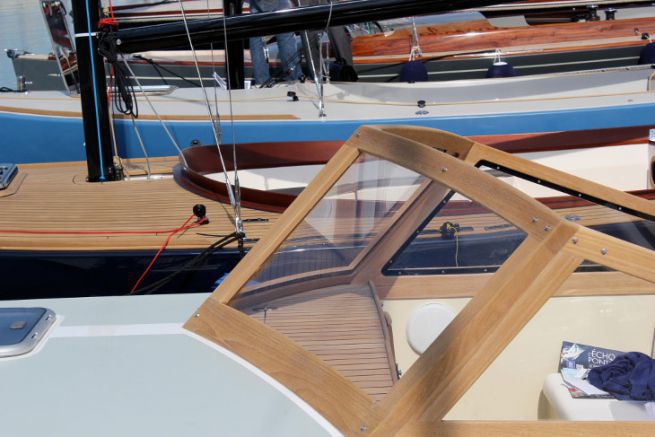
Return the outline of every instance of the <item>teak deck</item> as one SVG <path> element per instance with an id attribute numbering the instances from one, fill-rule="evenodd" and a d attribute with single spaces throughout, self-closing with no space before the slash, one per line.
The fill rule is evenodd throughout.
<path id="1" fill-rule="evenodd" d="M 62 231 L 168 230 L 180 227 L 191 214 L 194 205 L 200 203 L 206 205 L 209 224 L 189 230 L 174 237 L 169 244 L 169 249 L 205 248 L 221 236 L 234 231 L 233 212 L 230 206 L 208 200 L 184 190 L 171 178 L 152 180 L 135 180 L 105 183 L 85 183 L 86 168 L 83 163 L 62 163 L 58 164 L 37 164 L 20 166 L 19 173 L 8 189 L 0 192 L 0 250 L 86 250 L 159 249 L 169 232 L 150 235 L 38 235 L 26 233 L 7 233 L 2 231 L 13 230 Z M 264 219 L 260 221 L 244 224 L 249 244 L 262 237 L 279 214 L 242 208 L 243 219 Z M 169 172 L 177 160 L 157 161 L 157 170 Z"/>
<path id="2" fill-rule="evenodd" d="M 320 358 L 359 387 L 374 400 L 379 400 L 390 390 L 396 379 L 395 359 L 391 345 L 384 334 L 386 321 L 380 307 L 374 295 L 375 291 L 368 286 L 327 288 L 273 300 L 264 306 L 253 305 L 246 312 L 259 321 L 284 334 L 307 350 Z"/>

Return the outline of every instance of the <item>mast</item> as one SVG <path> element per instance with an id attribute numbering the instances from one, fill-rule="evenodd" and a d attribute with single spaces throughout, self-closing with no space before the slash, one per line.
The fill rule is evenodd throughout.
<path id="1" fill-rule="evenodd" d="M 240 0 L 224 0 L 228 18 L 193 20 L 187 24 L 196 44 L 227 42 L 231 62 L 230 79 L 233 88 L 243 87 L 243 39 L 247 37 L 322 28 L 328 23 L 333 26 L 360 22 L 473 8 L 497 4 L 500 0 L 412 0 L 351 0 L 346 2 L 298 8 L 282 11 L 242 15 Z M 113 162 L 104 62 L 97 49 L 97 34 L 100 11 L 99 0 L 71 0 L 74 14 L 74 24 L 86 153 L 87 157 L 88 177 L 90 182 L 119 180 L 123 176 Z M 178 47 L 188 45 L 187 30 L 184 23 L 177 22 L 115 31 L 121 53 Z M 513 2 L 518 0 L 507 0 L 503 3 Z"/>
<path id="2" fill-rule="evenodd" d="M 104 62 L 103 58 L 98 54 L 96 33 L 98 29 L 99 13 L 99 0 L 72 0 L 77 61 L 80 83 L 80 91 L 88 175 L 88 182 L 100 182 L 117 180 L 121 177 L 120 173 L 114 165 L 109 124 L 109 119 Z"/>
<path id="3" fill-rule="evenodd" d="M 233 89 L 240 89 L 244 88 L 245 73 L 244 70 L 244 44 L 243 39 L 231 39 L 226 42 L 225 46 L 226 60 L 229 55 L 229 61 L 230 67 L 227 72 L 230 86 Z M 223 0 L 224 13 L 226 17 L 232 17 L 242 15 L 242 0 Z"/>

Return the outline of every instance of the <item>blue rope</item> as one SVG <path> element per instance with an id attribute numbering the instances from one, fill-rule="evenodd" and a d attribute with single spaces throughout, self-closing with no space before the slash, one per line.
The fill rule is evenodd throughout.
<path id="1" fill-rule="evenodd" d="M 94 52 L 93 51 L 93 42 L 91 28 L 91 23 L 89 9 L 89 0 L 86 0 L 87 31 L 88 35 L 89 43 L 90 58 L 93 80 L 92 78 L 93 91 L 94 95 L 93 95 L 95 110 L 96 124 L 98 144 L 100 165 L 100 181 L 105 181 L 104 167 L 101 144 L 102 145 L 100 129 L 100 124 L 97 97 L 97 89 L 95 80 L 96 76 L 95 67 L 93 59 Z"/>

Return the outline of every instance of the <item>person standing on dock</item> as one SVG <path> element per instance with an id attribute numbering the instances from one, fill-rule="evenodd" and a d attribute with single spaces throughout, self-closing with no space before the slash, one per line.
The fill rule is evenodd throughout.
<path id="1" fill-rule="evenodd" d="M 330 69 L 330 74 L 332 80 L 345 81 L 356 81 L 358 78 L 353 65 L 353 60 L 351 44 L 351 37 L 347 31 L 345 26 L 329 26 L 327 30 L 330 43 L 335 56 L 335 62 Z M 322 32 L 314 30 L 301 33 L 305 58 L 308 65 L 309 74 L 313 76 L 320 68 L 321 56 L 320 56 Z M 328 5 L 338 0 L 295 0 L 299 7 L 323 5 Z"/>
<path id="2" fill-rule="evenodd" d="M 279 57 L 283 71 L 283 78 L 286 80 L 295 80 L 299 79 L 302 73 L 297 52 L 295 37 L 293 33 L 281 33 L 275 35 L 278 46 Z M 264 42 L 262 37 L 252 37 L 249 41 L 255 83 L 260 86 L 268 83 L 271 79 L 268 62 L 267 62 L 264 51 Z M 271 12 L 286 9 L 293 7 L 290 0 L 249 0 L 251 13 Z"/>

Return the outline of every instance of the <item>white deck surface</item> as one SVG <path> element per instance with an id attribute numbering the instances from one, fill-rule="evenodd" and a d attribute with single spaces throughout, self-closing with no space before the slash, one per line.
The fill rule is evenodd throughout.
<path id="1" fill-rule="evenodd" d="M 213 347 L 181 330 L 181 325 L 208 295 L 170 295 L 166 296 L 140 296 L 1 302 L 2 307 L 27 306 L 44 306 L 52 309 L 62 318 L 49 334 L 43 347 L 23 357 L 0 360 L 0 411 L 1 435 L 10 436 L 296 436 L 328 435 L 334 430 L 310 408 L 266 377 L 225 350 Z"/>
<path id="2" fill-rule="evenodd" d="M 318 99 L 315 85 L 309 82 L 303 83 L 281 84 L 275 87 L 232 91 L 232 112 L 244 122 L 258 121 L 261 116 L 279 117 L 296 117 L 283 122 L 405 119 L 427 119 L 435 117 L 471 116 L 495 114 L 568 110 L 614 106 L 626 106 L 652 103 L 655 94 L 647 91 L 649 76 L 654 72 L 646 66 L 580 73 L 561 73 L 510 78 L 466 80 L 442 82 L 398 83 L 333 83 L 326 85 L 324 90 L 327 118 L 320 118 L 316 107 Z M 79 97 L 70 97 L 55 91 L 38 91 L 26 93 L 5 93 L 0 96 L 0 112 L 49 111 L 54 110 L 66 113 L 52 116 L 80 117 Z M 173 120 L 177 117 L 198 117 L 201 121 L 206 114 L 206 105 L 201 89 L 183 87 L 165 96 L 150 97 L 159 114 Z M 217 90 L 219 113 L 230 114 L 229 95 L 226 90 Z M 143 99 L 139 97 L 140 114 L 152 116 L 152 111 Z M 417 114 L 417 100 L 425 100 L 428 114 Z M 287 96 L 288 90 L 295 92 L 300 99 L 296 103 Z M 213 88 L 207 91 L 213 96 Z"/>

